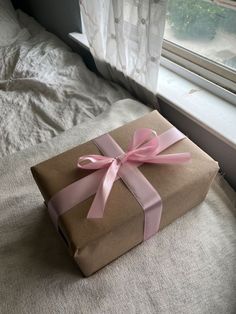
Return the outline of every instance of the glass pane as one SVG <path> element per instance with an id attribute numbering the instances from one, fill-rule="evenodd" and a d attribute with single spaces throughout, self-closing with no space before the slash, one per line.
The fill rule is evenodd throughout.
<path id="1" fill-rule="evenodd" d="M 167 18 L 164 37 L 167 40 L 200 55 L 227 67 L 236 71 L 236 0 L 231 2 L 232 8 L 220 5 L 204 0 L 169 0 L 168 5 Z"/>

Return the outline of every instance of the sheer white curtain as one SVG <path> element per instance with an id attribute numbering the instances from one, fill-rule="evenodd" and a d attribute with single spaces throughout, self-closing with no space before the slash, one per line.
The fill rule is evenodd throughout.
<path id="1" fill-rule="evenodd" d="M 160 59 L 164 28 L 166 9 L 166 0 L 80 0 L 80 5 L 85 32 L 98 69 L 105 77 L 118 81 L 130 89 L 135 90 L 136 94 L 140 94 L 140 88 L 144 87 L 141 93 L 144 94 L 149 91 L 155 94 L 157 90 L 157 84 Z"/>

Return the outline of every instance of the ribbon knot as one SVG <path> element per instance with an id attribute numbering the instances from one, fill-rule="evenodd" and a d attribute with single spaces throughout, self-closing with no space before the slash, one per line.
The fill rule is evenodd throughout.
<path id="1" fill-rule="evenodd" d="M 112 157 L 97 155 L 87 155 L 80 157 L 77 164 L 79 168 L 88 169 L 104 169 L 104 175 L 100 182 L 98 189 L 90 209 L 86 218 L 102 218 L 104 213 L 105 206 L 113 185 L 119 173 L 120 168 L 124 166 L 124 164 L 129 163 L 136 166 L 139 166 L 144 163 L 161 164 L 178 164 L 188 162 L 191 158 L 190 153 L 165 154 L 160 155 L 161 152 L 179 140 L 184 138 L 183 134 L 175 128 L 170 129 L 159 136 L 151 129 L 143 128 L 135 131 L 127 152 L 118 156 Z"/>
<path id="2" fill-rule="evenodd" d="M 127 161 L 127 154 L 125 153 L 123 154 L 122 154 L 114 158 L 118 161 L 116 162 L 118 162 L 122 165 L 123 164 Z"/>

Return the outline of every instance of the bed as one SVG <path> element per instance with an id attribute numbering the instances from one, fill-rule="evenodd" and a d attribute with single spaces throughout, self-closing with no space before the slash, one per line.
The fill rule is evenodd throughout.
<path id="1" fill-rule="evenodd" d="M 51 33 L 48 32 L 34 20 L 19 10 L 16 15 L 13 10 L 1 8 L 1 25 L 0 56 L 1 61 L 0 72 L 0 115 L 1 119 L 0 156 L 5 155 L 46 140 L 74 126 L 98 115 L 118 100 L 132 97 L 126 90 L 115 84 L 102 79 L 88 69 L 78 54 L 74 53 L 64 43 Z"/>
<path id="2" fill-rule="evenodd" d="M 47 32 L 31 18 L 19 10 L 16 15 L 10 6 L 2 6 L 8 2 L 0 0 L 0 17 L 4 17 L 4 22 L 0 22 L 9 36 L 2 37 L 0 52 L 1 57 L 0 82 L 0 259 L 0 313 L 21 313 L 171 313 L 215 313 L 236 313 L 236 244 L 235 193 L 221 176 L 217 177 L 204 202 L 163 230 L 156 236 L 132 250 L 89 278 L 83 278 L 78 269 L 69 256 L 61 240 L 54 230 L 39 192 L 30 173 L 30 166 L 137 118 L 150 111 L 150 108 L 133 99 L 129 93 L 117 85 L 104 80 L 88 70 L 79 56 L 71 52 L 69 48 L 53 35 Z"/>

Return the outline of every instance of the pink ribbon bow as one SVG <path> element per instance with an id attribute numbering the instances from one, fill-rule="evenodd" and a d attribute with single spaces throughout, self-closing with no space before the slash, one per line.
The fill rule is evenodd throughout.
<path id="1" fill-rule="evenodd" d="M 105 206 L 113 185 L 119 174 L 119 170 L 126 164 L 130 164 L 136 167 L 144 163 L 159 164 L 179 164 L 187 162 L 191 159 L 190 153 L 163 154 L 159 156 L 159 153 L 174 143 L 184 138 L 184 135 L 175 128 L 172 128 L 159 136 L 157 136 L 155 131 L 147 128 L 143 128 L 135 131 L 131 142 L 126 153 L 114 158 L 98 155 L 86 155 L 79 158 L 78 163 L 78 168 L 89 169 L 98 169 L 107 168 L 106 172 L 99 184 L 95 197 L 88 213 L 87 218 L 102 218 L 104 213 Z"/>

